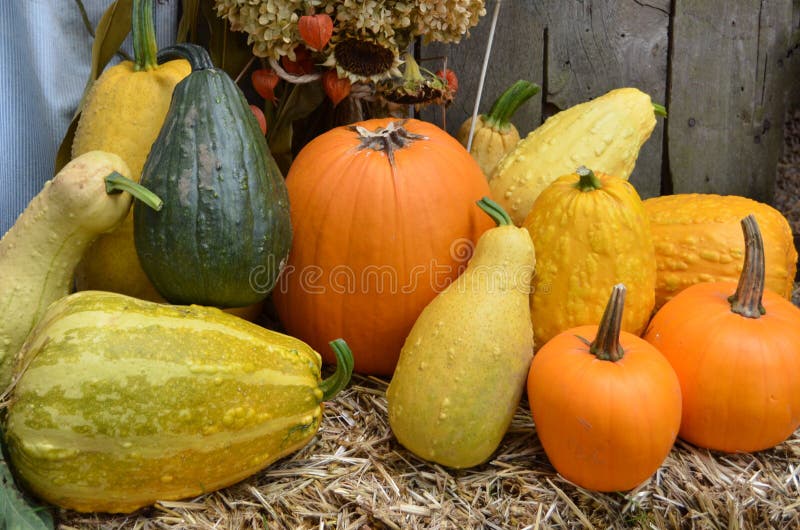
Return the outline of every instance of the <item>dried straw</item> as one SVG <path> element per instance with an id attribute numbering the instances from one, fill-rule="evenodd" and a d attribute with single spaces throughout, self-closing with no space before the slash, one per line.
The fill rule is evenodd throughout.
<path id="1" fill-rule="evenodd" d="M 320 433 L 303 449 L 239 484 L 201 497 L 180 502 L 164 502 L 130 515 L 81 514 L 61 511 L 59 529 L 374 529 L 440 529 L 655 528 L 731 529 L 800 527 L 800 431 L 775 449 L 758 453 L 729 455 L 702 450 L 680 441 L 655 476 L 632 492 L 606 494 L 583 490 L 558 475 L 551 467 L 536 436 L 526 401 L 522 402 L 501 445 L 488 463 L 468 470 L 455 471 L 420 460 L 397 443 L 386 420 L 385 380 L 355 375 L 350 387 L 327 405 Z"/>

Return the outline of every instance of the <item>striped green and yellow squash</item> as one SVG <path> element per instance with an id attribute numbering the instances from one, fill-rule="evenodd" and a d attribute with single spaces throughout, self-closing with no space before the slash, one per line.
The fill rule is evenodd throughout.
<path id="1" fill-rule="evenodd" d="M 186 498 L 231 485 L 306 445 L 319 429 L 323 403 L 347 385 L 352 371 L 352 356 L 343 340 L 332 341 L 339 362 L 335 373 L 322 381 L 320 355 L 300 340 L 268 330 L 211 307 L 163 305 L 109 292 L 82 291 L 54 302 L 23 345 L 17 366 L 17 377 L 6 417 L 6 438 L 11 463 L 26 487 L 40 498 L 59 506 L 85 512 L 129 512 L 158 501 Z"/>

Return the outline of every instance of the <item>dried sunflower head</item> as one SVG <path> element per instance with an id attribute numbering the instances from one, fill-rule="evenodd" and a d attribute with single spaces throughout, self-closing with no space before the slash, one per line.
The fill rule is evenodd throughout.
<path id="1" fill-rule="evenodd" d="M 383 98 L 389 102 L 399 104 L 420 106 L 430 104 L 447 104 L 451 102 L 454 92 L 449 89 L 446 80 L 426 70 L 421 69 L 411 54 L 405 54 L 405 68 L 402 78 L 394 78 L 380 83 L 378 89 Z"/>
<path id="2" fill-rule="evenodd" d="M 389 39 L 381 39 L 364 36 L 358 37 L 346 34 L 336 38 L 332 44 L 333 51 L 324 65 L 336 68 L 340 77 L 349 79 L 353 83 L 368 81 L 373 82 L 400 75 L 399 67 L 401 63 L 397 46 Z"/>

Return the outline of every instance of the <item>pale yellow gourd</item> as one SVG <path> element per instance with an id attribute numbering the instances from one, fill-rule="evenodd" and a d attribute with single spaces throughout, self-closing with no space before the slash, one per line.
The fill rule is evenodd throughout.
<path id="1" fill-rule="evenodd" d="M 415 323 L 402 348 L 399 361 L 387 391 L 389 422 L 395 436 L 402 445 L 421 458 L 453 468 L 465 468 L 485 462 L 500 444 L 518 405 L 533 354 L 533 337 L 529 305 L 530 284 L 535 262 L 533 243 L 526 230 L 513 226 L 509 217 L 491 201 L 484 199 L 478 204 L 501 225 L 485 232 L 480 238 L 466 270 L 427 305 Z"/>
<path id="2" fill-rule="evenodd" d="M 641 147 L 650 136 L 656 124 L 655 112 L 664 113 L 663 107 L 653 104 L 649 96 L 636 88 L 625 87 L 613 90 L 593 100 L 573 106 L 554 115 L 516 144 L 515 148 L 500 160 L 489 180 L 493 198 L 507 211 L 517 226 L 521 225 L 541 191 L 557 178 L 570 173 L 583 164 L 597 171 L 628 179 L 633 170 Z"/>

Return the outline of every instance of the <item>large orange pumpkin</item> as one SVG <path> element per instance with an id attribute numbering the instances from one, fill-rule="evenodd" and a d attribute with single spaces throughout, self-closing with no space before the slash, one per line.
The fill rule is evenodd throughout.
<path id="1" fill-rule="evenodd" d="M 625 290 L 621 283 L 614 287 L 600 324 L 574 327 L 559 334 L 543 345 L 531 363 L 527 384 L 529 401 L 538 436 L 550 462 L 561 475 L 580 486 L 597 491 L 625 491 L 636 487 L 657 471 L 670 452 L 678 433 L 681 415 L 681 392 L 676 374 L 662 354 L 636 335 L 620 330 Z"/>
<path id="2" fill-rule="evenodd" d="M 478 164 L 456 140 L 434 124 L 417 120 L 374 119 L 332 129 L 308 143 L 295 159 L 286 177 L 294 236 L 293 247 L 281 281 L 273 293 L 276 311 L 286 330 L 321 352 L 332 338 L 345 337 L 353 352 L 356 372 L 386 375 L 393 373 L 404 340 L 422 309 L 466 267 L 475 240 L 494 223 L 475 204 L 490 191 Z"/>
<path id="3" fill-rule="evenodd" d="M 684 409 L 679 437 L 701 447 L 727 452 L 747 452 L 767 449 L 787 439 L 800 425 L 800 309 L 775 292 L 765 289 L 765 263 L 763 243 L 754 215 L 750 215 L 741 222 L 746 236 L 744 266 L 739 282 L 714 282 L 695 284 L 681 291 L 657 312 L 643 337 L 660 350 L 672 364 L 681 382 Z"/>

